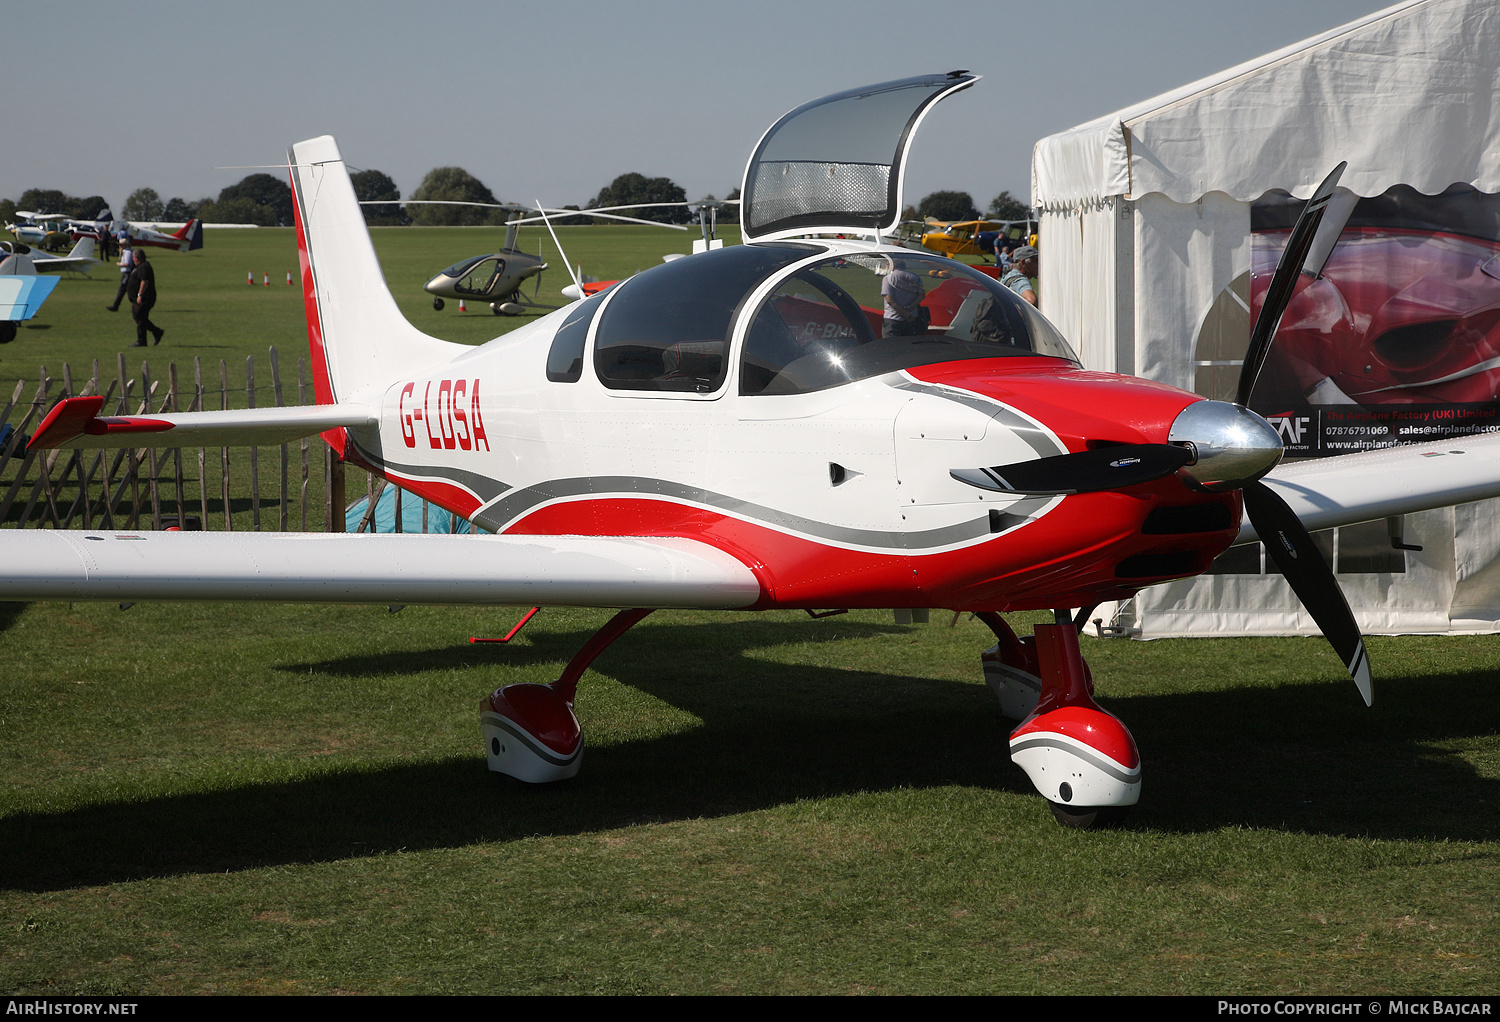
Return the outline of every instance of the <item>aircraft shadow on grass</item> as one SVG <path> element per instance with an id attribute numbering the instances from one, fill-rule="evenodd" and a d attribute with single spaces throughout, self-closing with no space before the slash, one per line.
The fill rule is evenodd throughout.
<path id="1" fill-rule="evenodd" d="M 704 724 L 666 736 L 587 748 L 582 774 L 566 784 L 533 788 L 489 773 L 477 747 L 473 756 L 360 770 L 346 767 L 298 780 L 10 817 L 0 834 L 0 888 L 50 890 L 171 875 L 340 859 L 397 850 L 452 847 L 546 834 L 579 834 L 637 824 L 727 815 L 842 794 L 954 785 L 995 790 L 1034 803 L 1035 826 L 1055 826 L 1023 773 L 1008 761 L 1004 740 L 1010 727 L 986 687 L 937 679 L 771 662 L 746 654 L 773 646 L 876 636 L 895 627 L 844 621 L 833 627 L 770 621 L 656 625 L 627 634 L 594 665 L 601 673 L 696 715 Z M 1380 678 L 1376 710 L 1366 710 L 1345 682 L 1107 699 L 1145 749 L 1146 793 L 1125 826 L 1198 834 L 1233 826 L 1391 840 L 1493 840 L 1500 836 L 1500 781 L 1484 777 L 1457 754 L 1439 746 L 1500 731 L 1500 695 L 1486 672 L 1461 675 Z M 588 634 L 535 632 L 527 644 L 488 651 L 462 646 L 282 666 L 290 674 L 320 673 L 345 677 L 395 676 L 467 666 L 561 664 Z M 1015 825 L 1013 802 L 976 827 Z M 590 680 L 584 676 L 579 705 L 589 700 Z"/>

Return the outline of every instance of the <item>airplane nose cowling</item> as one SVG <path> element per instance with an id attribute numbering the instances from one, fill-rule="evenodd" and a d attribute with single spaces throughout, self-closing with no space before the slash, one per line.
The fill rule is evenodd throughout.
<path id="1" fill-rule="evenodd" d="M 1268 421 L 1251 410 L 1226 402 L 1203 399 L 1188 406 L 1174 420 L 1169 436 L 1170 443 L 1190 443 L 1196 454 L 1195 461 L 1179 470 L 1194 481 L 1199 488 L 1212 492 L 1236 489 L 1263 476 L 1276 466 L 1284 452 L 1280 437 Z"/>

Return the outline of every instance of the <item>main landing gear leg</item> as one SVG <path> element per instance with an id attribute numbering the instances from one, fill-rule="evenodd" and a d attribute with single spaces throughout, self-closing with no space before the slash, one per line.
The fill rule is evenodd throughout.
<path id="1" fill-rule="evenodd" d="M 589 639 L 569 663 L 558 680 L 549 685 L 522 683 L 505 686 L 480 699 L 481 730 L 486 746 L 489 769 L 533 784 L 567 779 L 578 773 L 583 747 L 581 729 L 572 709 L 579 679 L 599 654 L 629 629 L 652 612 L 649 608 L 621 611 Z"/>
<path id="2" fill-rule="evenodd" d="M 1025 771 L 1038 791 L 1047 798 L 1058 821 L 1067 827 L 1088 828 L 1118 824 L 1139 798 L 1141 783 L 1140 759 L 1133 739 L 1123 723 L 1093 702 L 1089 675 L 1079 648 L 1077 627 L 1065 611 L 1058 611 L 1055 624 L 1035 626 L 1034 645 L 1042 691 L 1034 709 L 1009 737 L 1011 759 Z"/>

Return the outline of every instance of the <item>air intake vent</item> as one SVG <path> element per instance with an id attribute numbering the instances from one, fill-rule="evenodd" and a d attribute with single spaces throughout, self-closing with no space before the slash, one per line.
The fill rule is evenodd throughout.
<path id="1" fill-rule="evenodd" d="M 1180 506 L 1158 507 L 1149 514 L 1141 531 L 1147 535 L 1168 535 L 1201 533 L 1227 530 L 1233 526 L 1229 505 L 1218 502 Z"/>

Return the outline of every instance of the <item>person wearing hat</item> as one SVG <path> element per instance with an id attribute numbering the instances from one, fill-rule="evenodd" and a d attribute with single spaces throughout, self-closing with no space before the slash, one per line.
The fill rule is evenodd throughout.
<path id="1" fill-rule="evenodd" d="M 1039 304 L 1032 279 L 1038 270 L 1038 253 L 1036 248 L 1030 245 L 1024 245 L 1014 250 L 1011 257 L 1011 269 L 1001 278 L 1000 283 L 1014 291 L 1035 307 Z"/>

